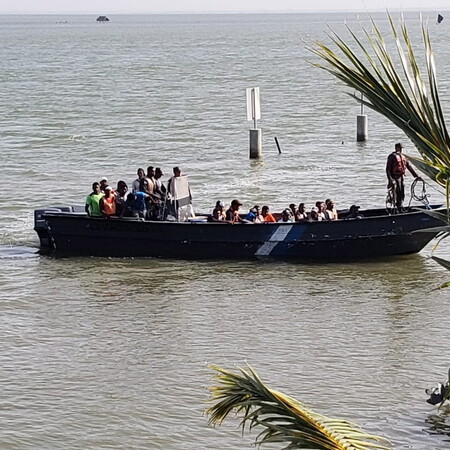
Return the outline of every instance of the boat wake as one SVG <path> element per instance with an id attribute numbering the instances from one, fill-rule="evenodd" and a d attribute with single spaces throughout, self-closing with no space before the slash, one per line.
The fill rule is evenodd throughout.
<path id="1" fill-rule="evenodd" d="M 0 245 L 0 260 L 5 259 L 18 259 L 31 258 L 38 257 L 39 253 L 37 248 L 21 246 L 12 246 Z"/>

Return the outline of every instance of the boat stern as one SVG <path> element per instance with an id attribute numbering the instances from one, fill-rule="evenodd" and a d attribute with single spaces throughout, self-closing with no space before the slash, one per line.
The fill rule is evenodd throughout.
<path id="1" fill-rule="evenodd" d="M 59 207 L 48 207 L 34 210 L 34 229 L 38 235 L 40 242 L 40 246 L 41 250 L 53 250 L 55 247 L 51 234 L 50 228 L 44 216 L 45 214 L 50 212 L 54 213 L 63 212 L 81 212 L 80 207 L 76 206 L 63 206 Z"/>

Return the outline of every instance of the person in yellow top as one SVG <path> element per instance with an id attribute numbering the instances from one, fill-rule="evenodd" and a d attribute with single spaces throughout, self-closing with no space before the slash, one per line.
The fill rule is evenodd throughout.
<path id="1" fill-rule="evenodd" d="M 87 196 L 85 204 L 85 209 L 86 213 L 90 216 L 97 217 L 101 217 L 101 212 L 99 203 L 104 194 L 100 191 L 100 185 L 98 182 L 94 182 L 92 186 L 93 191 Z"/>

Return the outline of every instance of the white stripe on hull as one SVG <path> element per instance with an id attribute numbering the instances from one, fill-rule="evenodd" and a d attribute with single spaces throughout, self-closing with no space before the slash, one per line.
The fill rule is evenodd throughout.
<path id="1" fill-rule="evenodd" d="M 264 242 L 258 250 L 256 251 L 255 256 L 269 256 L 278 243 L 284 241 L 289 233 L 292 229 L 294 225 L 281 225 L 283 226 L 278 226 L 274 233 L 271 236 L 268 241 Z"/>

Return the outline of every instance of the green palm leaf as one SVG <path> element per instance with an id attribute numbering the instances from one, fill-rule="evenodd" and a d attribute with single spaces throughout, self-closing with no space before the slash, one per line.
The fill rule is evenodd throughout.
<path id="1" fill-rule="evenodd" d="M 248 371 L 240 368 L 236 374 L 211 364 L 210 368 L 216 373 L 214 377 L 218 385 L 210 387 L 211 400 L 216 403 L 205 411 L 210 416 L 209 425 L 219 425 L 232 411 L 243 414 L 241 425 L 243 432 L 248 424 L 249 430 L 257 426 L 263 429 L 256 438 L 256 442 L 259 446 L 264 443 L 282 443 L 286 449 L 302 448 L 328 450 L 343 450 L 388 449 L 389 441 L 383 438 L 363 432 L 358 425 L 343 420 L 331 419 L 313 412 L 303 404 L 294 399 L 267 387 L 260 379 L 254 370 L 248 365 Z"/>
<path id="2" fill-rule="evenodd" d="M 445 188 L 447 208 L 447 220 L 450 225 L 450 138 L 447 130 L 438 92 L 436 70 L 429 33 L 422 21 L 421 28 L 425 59 L 425 77 L 423 77 L 417 61 L 405 22 L 402 17 L 399 34 L 390 13 L 388 18 L 399 61 L 395 64 L 382 35 L 375 23 L 371 18 L 372 34 L 362 27 L 365 44 L 348 26 L 347 29 L 355 46 L 359 50 L 358 54 L 335 33 L 331 31 L 329 37 L 336 50 L 319 41 L 308 47 L 311 52 L 319 57 L 324 63 L 313 63 L 313 65 L 327 71 L 350 87 L 363 94 L 365 99 L 361 100 L 356 94 L 349 94 L 352 98 L 383 115 L 406 134 L 420 153 L 421 158 L 409 156 L 411 163 L 426 176 Z M 450 270 L 450 263 L 444 265 L 440 259 L 440 264 Z M 447 282 L 443 287 L 450 286 Z"/>
<path id="3" fill-rule="evenodd" d="M 359 102 L 380 113 L 405 132 L 419 151 L 421 158 L 410 158 L 412 163 L 427 176 L 446 188 L 449 194 L 450 166 L 450 139 L 447 131 L 438 93 L 436 71 L 429 33 L 422 22 L 422 37 L 424 45 L 426 77 L 422 76 L 405 23 L 402 18 L 399 34 L 391 17 L 388 13 L 390 28 L 394 39 L 399 60 L 396 65 L 388 50 L 380 30 L 372 19 L 372 33 L 362 28 L 365 43 L 347 26 L 348 31 L 359 52 L 353 49 L 340 37 L 332 31 L 329 36 L 336 52 L 324 43 L 317 41 L 308 49 L 323 60 L 324 64 L 316 63 L 312 64 L 327 71 L 347 85 L 364 95 L 364 101 L 355 94 L 348 94 Z"/>
<path id="4" fill-rule="evenodd" d="M 450 270 L 450 262 L 441 258 L 434 256 L 432 256 L 432 259 L 448 270 Z"/>

